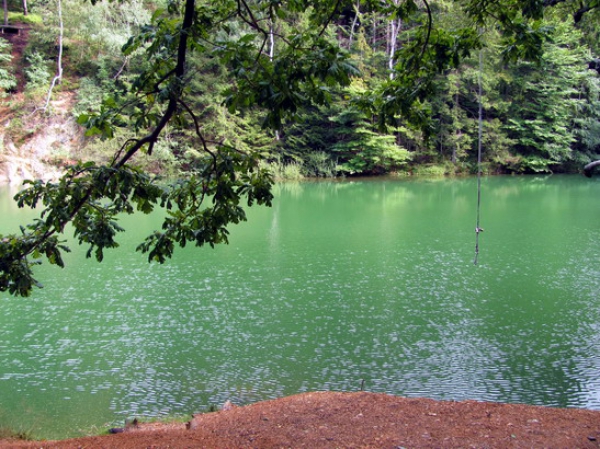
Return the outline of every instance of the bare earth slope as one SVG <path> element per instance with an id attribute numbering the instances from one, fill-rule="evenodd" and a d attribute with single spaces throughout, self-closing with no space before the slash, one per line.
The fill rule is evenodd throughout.
<path id="1" fill-rule="evenodd" d="M 575 409 L 561 409 L 470 401 L 460 402 L 443 402 L 426 399 L 412 399 L 364 392 L 352 393 L 321 392 L 302 394 L 198 416 L 194 419 L 191 431 L 185 425 L 145 426 L 118 434 L 51 442 L 0 441 L 0 448 L 154 448 L 392 448 L 600 448 L 600 412 Z"/>

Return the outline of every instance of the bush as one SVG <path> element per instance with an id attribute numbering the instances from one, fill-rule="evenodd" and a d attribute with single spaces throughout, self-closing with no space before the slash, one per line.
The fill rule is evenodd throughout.
<path id="1" fill-rule="evenodd" d="M 300 163 L 294 162 L 285 163 L 280 160 L 276 160 L 268 162 L 266 161 L 261 161 L 261 169 L 267 168 L 272 173 L 275 180 L 299 180 L 304 178 L 302 171 L 302 167 Z"/>
<path id="2" fill-rule="evenodd" d="M 11 46 L 8 42 L 3 39 L 0 39 L 0 90 L 5 91 L 5 92 L 15 88 L 17 84 L 17 80 L 9 71 L 6 67 L 8 66 L 12 58 L 11 55 Z"/>
<path id="3" fill-rule="evenodd" d="M 317 151 L 308 153 L 304 162 L 303 171 L 306 176 L 313 177 L 336 177 L 336 164 L 328 154 L 322 151 Z"/>
<path id="4" fill-rule="evenodd" d="M 49 86 L 51 75 L 46 62 L 42 54 L 35 52 L 25 58 L 30 65 L 25 70 L 25 74 L 27 81 L 26 89 L 30 91 L 35 91 L 39 89 L 45 89 Z"/>
<path id="5" fill-rule="evenodd" d="M 19 23 L 37 25 L 43 25 L 43 20 L 41 16 L 37 14 L 31 14 L 31 13 L 26 16 L 22 13 L 13 12 L 9 12 L 8 19 L 9 23 Z"/>
<path id="6" fill-rule="evenodd" d="M 443 165 L 435 165 L 426 165 L 416 166 L 413 172 L 415 175 L 422 176 L 444 176 L 448 174 L 447 168 Z"/>
<path id="7" fill-rule="evenodd" d="M 72 112 L 75 117 L 77 117 L 82 114 L 98 113 L 104 96 L 105 94 L 101 87 L 96 84 L 93 79 L 86 77 L 80 79 L 79 89 L 77 91 L 77 102 Z"/>

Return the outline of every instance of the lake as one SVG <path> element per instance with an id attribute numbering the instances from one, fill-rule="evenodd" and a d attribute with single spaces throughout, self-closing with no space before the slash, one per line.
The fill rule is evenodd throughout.
<path id="1" fill-rule="evenodd" d="M 176 251 L 174 259 L 163 265 L 151 264 L 133 249 L 159 224 L 155 217 L 125 217 L 120 223 L 131 232 L 121 235 L 121 249 L 106 252 L 102 264 L 85 259 L 85 249 L 73 245 L 65 270 L 45 265 L 36 273 L 45 287 L 26 299 L 0 295 L 0 425 L 26 430 L 41 438 L 74 436 L 105 426 L 122 425 L 124 417 L 190 414 L 230 400 L 239 405 L 313 390 L 368 391 L 447 400 L 470 399 L 600 409 L 600 181 L 579 176 L 492 177 L 482 180 L 480 255 L 475 266 L 476 179 L 386 179 L 278 184 L 273 208 L 254 207 L 249 210 L 249 222 L 231 227 L 230 245 Z M 0 188 L 0 233 L 16 232 L 18 224 L 34 216 L 15 207 L 8 187 Z"/>

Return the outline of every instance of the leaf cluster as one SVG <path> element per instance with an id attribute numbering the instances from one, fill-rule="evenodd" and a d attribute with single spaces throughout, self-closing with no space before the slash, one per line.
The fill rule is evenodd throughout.
<path id="1" fill-rule="evenodd" d="M 125 230 L 117 223 L 119 214 L 152 213 L 158 206 L 167 211 L 161 230 L 154 232 L 137 249 L 148 254 L 149 261 L 163 262 L 173 254 L 175 245 L 184 246 L 192 240 L 197 246 L 227 242 L 227 225 L 246 220 L 241 201 L 243 197 L 247 206 L 258 204 L 270 205 L 272 198 L 270 190 L 272 180 L 268 172 L 258 169 L 258 159 L 225 147 L 215 159 L 207 158 L 198 168 L 197 173 L 170 185 L 160 183 L 140 170 L 126 165 L 119 167 L 99 166 L 93 163 L 79 164 L 70 168 L 68 173 L 57 183 L 28 182 L 28 187 L 14 197 L 20 207 L 42 207 L 39 219 L 21 229 L 21 235 L 0 236 L 0 290 L 27 297 L 34 286 L 41 286 L 33 276 L 32 267 L 40 263 L 40 259 L 45 256 L 49 263 L 64 267 L 62 253 L 70 250 L 58 237 L 70 223 L 77 243 L 88 246 L 86 257 L 93 257 L 99 262 L 103 260 L 105 249 L 118 247 L 117 234 Z"/>

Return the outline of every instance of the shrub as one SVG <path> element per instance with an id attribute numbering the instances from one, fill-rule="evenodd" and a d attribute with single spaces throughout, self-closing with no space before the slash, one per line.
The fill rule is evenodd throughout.
<path id="1" fill-rule="evenodd" d="M 17 80 L 7 68 L 12 58 L 11 55 L 11 44 L 4 40 L 5 39 L 0 39 L 0 90 L 5 92 L 15 88 L 17 84 Z"/>
<path id="2" fill-rule="evenodd" d="M 19 23 L 37 25 L 43 25 L 43 20 L 41 16 L 37 14 L 33 14 L 29 13 L 26 17 L 23 13 L 17 12 L 8 12 L 8 19 L 9 23 Z"/>
<path id="3" fill-rule="evenodd" d="M 26 89 L 32 92 L 41 89 L 46 89 L 50 82 L 51 74 L 42 54 L 35 52 L 25 58 L 30 65 L 25 70 L 25 74 L 27 81 Z"/>

